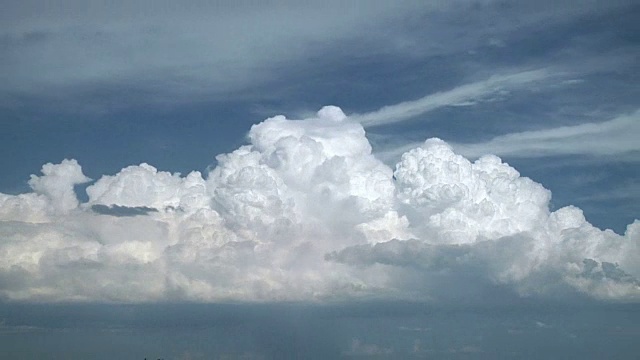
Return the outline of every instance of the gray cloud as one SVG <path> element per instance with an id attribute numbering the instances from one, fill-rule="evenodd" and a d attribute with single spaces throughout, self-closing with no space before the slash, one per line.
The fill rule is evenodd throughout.
<path id="1" fill-rule="evenodd" d="M 404 267 L 414 267 L 430 271 L 437 271 L 455 267 L 469 255 L 472 249 L 467 245 L 452 245 L 440 246 L 431 244 L 417 239 L 406 240 L 404 241 L 395 239 L 387 242 L 377 243 L 373 245 L 358 245 L 346 248 L 342 250 L 329 253 L 324 256 L 327 261 L 333 261 L 358 266 L 370 266 L 378 264 L 390 265 Z"/>
<path id="2" fill-rule="evenodd" d="M 101 204 L 95 204 L 91 206 L 91 210 L 98 214 L 114 216 L 118 217 L 127 216 L 133 216 L 146 215 L 152 212 L 157 212 L 158 210 L 154 208 L 142 206 L 138 207 L 133 207 L 114 205 L 109 206 Z"/>

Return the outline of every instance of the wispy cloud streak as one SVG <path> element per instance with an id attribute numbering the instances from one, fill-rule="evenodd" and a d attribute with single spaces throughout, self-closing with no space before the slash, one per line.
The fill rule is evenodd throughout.
<path id="1" fill-rule="evenodd" d="M 504 75 L 496 75 L 484 80 L 459 86 L 450 90 L 427 95 L 419 99 L 382 107 L 378 110 L 362 114 L 353 114 L 349 116 L 366 127 L 376 126 L 400 122 L 431 111 L 447 106 L 466 106 L 491 99 L 503 92 L 521 88 L 530 84 L 548 79 L 553 73 L 547 69 L 536 69 Z"/>
<path id="2" fill-rule="evenodd" d="M 474 158 L 489 153 L 503 156 L 520 157 L 538 157 L 560 155 L 582 155 L 601 156 L 622 154 L 636 151 L 640 151 L 640 110 L 630 114 L 621 115 L 610 120 L 598 123 L 588 123 L 571 126 L 565 126 L 541 130 L 512 133 L 496 137 L 489 141 L 475 144 L 458 144 L 453 146 L 458 151 L 466 156 Z"/>
<path id="3" fill-rule="evenodd" d="M 506 157 L 531 158 L 571 155 L 582 155 L 596 157 L 602 157 L 617 156 L 618 160 L 631 160 L 628 156 L 640 151 L 640 142 L 636 139 L 640 138 L 640 110 L 630 114 L 620 115 L 610 120 L 597 123 L 586 123 L 577 125 L 557 127 L 540 130 L 517 132 L 498 136 L 486 142 L 470 144 L 449 142 L 457 152 L 469 158 L 475 159 L 487 154 L 493 154 Z M 376 157 L 387 164 L 394 164 L 403 153 L 422 144 L 422 142 L 409 142 L 384 147 L 376 151 Z"/>

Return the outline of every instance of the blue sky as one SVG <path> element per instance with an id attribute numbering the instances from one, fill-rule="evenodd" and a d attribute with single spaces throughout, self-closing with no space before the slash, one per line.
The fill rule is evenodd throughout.
<path id="1" fill-rule="evenodd" d="M 637 7 L 629 1 L 597 2 L 577 7 L 573 2 L 528 3 L 472 2 L 431 3 L 411 2 L 356 3 L 342 7 L 337 4 L 293 5 L 284 1 L 262 6 L 234 5 L 149 6 L 143 2 L 106 6 L 69 1 L 45 6 L 28 2 L 12 3 L 3 14 L 1 108 L 3 153 L 2 166 L 1 191 L 12 194 L 27 191 L 26 179 L 43 164 L 76 157 L 91 178 L 114 173 L 126 165 L 147 162 L 163 170 L 185 173 L 215 164 L 214 156 L 238 148 L 249 126 L 277 113 L 299 118 L 326 105 L 338 105 L 348 114 L 374 112 L 381 108 L 443 93 L 431 106 L 384 115 L 380 125 L 366 128 L 376 151 L 386 152 L 436 136 L 454 144 L 481 143 L 471 155 L 496 152 L 523 173 L 550 188 L 558 205 L 575 204 L 585 209 L 588 219 L 599 226 L 622 232 L 638 212 L 637 147 L 632 140 L 637 131 L 637 69 L 638 43 Z M 631 122 L 612 134 L 601 128 L 589 142 L 607 142 L 605 152 L 588 147 L 572 151 L 573 143 L 559 149 L 533 138 L 547 150 L 542 153 L 525 148 L 516 154 L 489 146 L 491 139 L 513 133 L 605 122 L 621 116 L 632 116 Z M 489 78 L 531 72 L 538 78 L 481 87 Z M 463 95 L 447 94 L 474 83 L 481 88 Z M 629 146 L 617 146 L 623 133 L 630 137 Z M 586 178 L 584 172 L 598 174 Z"/>
<path id="2" fill-rule="evenodd" d="M 438 304 L 504 290 L 509 296 L 546 301 L 638 302 L 640 295 L 640 142 L 640 7 L 633 1 L 471 1 L 233 2 L 166 4 L 145 1 L 100 3 L 69 0 L 59 2 L 9 1 L 0 15 L 0 154 L 0 301 L 113 303 L 198 302 L 360 301 L 398 299 Z M 352 334 L 343 341 L 347 354 Z"/>

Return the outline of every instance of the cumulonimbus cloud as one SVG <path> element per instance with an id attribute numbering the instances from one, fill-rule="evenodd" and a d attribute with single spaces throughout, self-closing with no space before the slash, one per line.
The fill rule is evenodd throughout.
<path id="1" fill-rule="evenodd" d="M 75 159 L 42 166 L 42 176 L 32 176 L 30 193 L 15 195 L 0 194 L 0 298 L 13 301 L 105 301 L 128 302 L 175 301 L 267 301 L 290 300 L 323 301 L 363 298 L 439 299 L 456 289 L 501 286 L 521 295 L 547 297 L 571 293 L 599 299 L 640 301 L 640 221 L 630 224 L 623 236 L 588 224 L 579 208 L 570 207 L 549 211 L 550 192 L 490 154 L 472 163 L 439 139 L 431 139 L 404 154 L 394 170 L 373 156 L 362 125 L 344 115 L 338 107 L 325 107 L 313 118 L 293 121 L 278 115 L 252 127 L 248 136 L 250 144 L 218 157 L 218 166 L 205 175 L 195 171 L 185 176 L 160 171 L 148 164 L 126 167 L 116 174 L 103 176 L 87 188 L 88 202 L 80 203 L 75 196 L 74 185 L 89 181 Z"/>

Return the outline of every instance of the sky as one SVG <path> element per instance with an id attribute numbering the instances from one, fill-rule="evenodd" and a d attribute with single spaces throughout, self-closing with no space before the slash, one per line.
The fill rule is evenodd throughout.
<path id="1" fill-rule="evenodd" d="M 16 358 L 78 357 L 100 350 L 104 356 L 123 356 L 98 345 L 107 338 L 141 358 L 424 358 L 531 358 L 542 344 L 549 345 L 549 357 L 627 357 L 639 350 L 630 340 L 637 336 L 640 308 L 640 87 L 640 6 L 632 0 L 546 1 L 343 1 L 188 2 L 179 4 L 144 1 L 64 1 L 7 1 L 0 16 L 0 302 L 0 344 L 11 345 Z"/>

